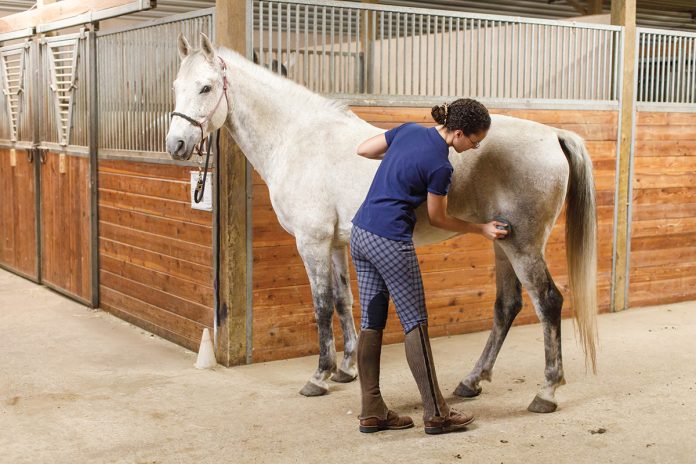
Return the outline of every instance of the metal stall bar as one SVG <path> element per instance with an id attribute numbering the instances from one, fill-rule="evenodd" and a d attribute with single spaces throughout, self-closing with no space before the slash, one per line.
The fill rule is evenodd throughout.
<path id="1" fill-rule="evenodd" d="M 661 29 L 637 28 L 639 46 L 637 56 L 639 75 L 637 82 L 638 90 L 637 102 L 638 110 L 649 111 L 696 111 L 696 92 L 694 88 L 696 76 L 696 56 L 694 56 L 694 45 L 696 41 L 696 33 L 691 32 L 671 31 Z"/>
<path id="2" fill-rule="evenodd" d="M 254 36 L 272 38 L 274 33 L 304 36 L 305 44 L 296 44 L 296 55 L 304 57 L 306 73 L 288 76 L 316 92 L 355 103 L 418 104 L 456 97 L 460 92 L 499 106 L 565 106 L 565 101 L 572 101 L 574 108 L 616 108 L 618 97 L 616 89 L 617 74 L 608 72 L 608 63 L 613 63 L 621 27 L 418 8 L 412 8 L 330 0 L 254 0 Z M 459 56 L 470 61 L 460 87 L 458 75 L 451 76 L 451 63 L 459 64 Z M 364 26 L 365 48 L 357 46 L 362 34 L 353 35 L 353 29 L 360 30 L 360 22 Z M 321 43 L 306 40 L 311 31 L 321 32 Z M 567 85 L 564 81 L 573 76 L 585 80 L 578 86 Z M 301 10 L 297 7 L 313 8 L 313 14 L 305 14 L 302 21 L 296 21 Z M 362 73 L 350 71 L 350 60 L 363 64 Z M 278 53 L 276 59 L 291 61 L 288 53 Z M 507 47 L 511 37 L 517 37 L 519 50 L 515 50 L 514 41 Z M 378 80 L 374 88 L 359 83 Z M 319 66 L 306 66 L 313 56 Z M 367 44 L 370 25 L 372 29 L 372 43 Z M 353 39 L 356 43 L 355 52 L 352 46 Z M 261 56 L 266 50 L 258 49 Z"/>
<path id="3" fill-rule="evenodd" d="M 93 30 L 88 33 L 87 52 L 89 91 L 89 134 L 88 138 L 89 156 L 90 213 L 90 230 L 91 234 L 90 241 L 91 247 L 90 251 L 91 261 L 91 307 L 95 308 L 99 307 L 99 244 L 98 240 L 99 234 L 98 181 L 98 142 L 99 126 L 97 64 L 97 49 L 96 34 Z"/>

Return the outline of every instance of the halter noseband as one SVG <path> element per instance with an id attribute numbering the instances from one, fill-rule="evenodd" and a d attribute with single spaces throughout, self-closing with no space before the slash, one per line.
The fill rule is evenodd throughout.
<path id="1" fill-rule="evenodd" d="M 219 107 L 224 95 L 228 111 L 229 111 L 229 101 L 227 93 L 228 83 L 226 72 L 227 67 L 225 62 L 219 55 L 218 57 L 221 65 L 223 86 L 223 90 L 213 110 L 200 122 L 193 118 L 185 114 L 178 112 L 172 112 L 171 115 L 172 118 L 176 116 L 181 117 L 193 125 L 199 128 L 201 132 L 201 138 L 199 143 L 201 146 L 204 142 L 204 125 L 208 123 Z M 200 155 L 203 147 L 199 147 L 199 153 Z"/>

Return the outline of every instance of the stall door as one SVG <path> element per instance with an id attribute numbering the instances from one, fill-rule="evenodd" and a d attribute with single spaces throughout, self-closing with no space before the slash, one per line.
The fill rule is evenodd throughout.
<path id="1" fill-rule="evenodd" d="M 39 277 L 38 258 L 36 195 L 37 189 L 37 178 L 33 145 L 34 123 L 31 94 L 32 90 L 31 77 L 32 58 L 36 48 L 30 40 L 22 44 L 0 48 L 0 82 L 1 86 L 0 101 L 0 170 L 0 266 L 36 281 Z"/>
<path id="2" fill-rule="evenodd" d="M 88 155 L 89 111 L 89 80 L 87 62 L 87 33 L 43 39 L 40 49 L 41 71 L 40 83 L 41 91 L 41 170 L 40 218 L 42 243 L 41 258 L 42 283 L 89 305 L 93 304 L 92 277 L 92 217 L 90 179 L 90 159 Z"/>

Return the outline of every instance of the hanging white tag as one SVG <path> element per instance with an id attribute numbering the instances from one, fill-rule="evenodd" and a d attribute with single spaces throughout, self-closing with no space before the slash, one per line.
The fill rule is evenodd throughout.
<path id="1" fill-rule="evenodd" d="M 191 177 L 191 188 L 190 190 L 191 194 L 190 199 L 192 208 L 197 210 L 212 211 L 214 206 L 212 204 L 213 192 L 212 182 L 213 174 L 209 171 L 205 181 L 203 198 L 201 199 L 200 203 L 195 203 L 195 194 L 199 178 L 199 171 L 190 171 Z M 200 173 L 201 177 L 204 173 Z"/>

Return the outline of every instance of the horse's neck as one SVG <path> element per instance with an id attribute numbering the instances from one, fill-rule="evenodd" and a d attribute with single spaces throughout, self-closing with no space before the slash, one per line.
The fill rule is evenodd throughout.
<path id="1" fill-rule="evenodd" d="M 228 70 L 230 111 L 227 122 L 233 136 L 249 161 L 267 183 L 273 176 L 279 164 L 274 157 L 291 155 L 280 148 L 290 135 L 298 131 L 313 126 L 313 120 L 320 109 L 314 108 L 312 103 L 319 101 L 320 97 L 298 88 L 295 84 L 249 62 L 239 55 L 224 50 L 222 56 L 229 63 Z"/>

